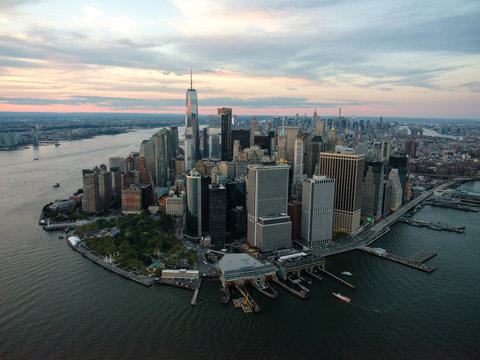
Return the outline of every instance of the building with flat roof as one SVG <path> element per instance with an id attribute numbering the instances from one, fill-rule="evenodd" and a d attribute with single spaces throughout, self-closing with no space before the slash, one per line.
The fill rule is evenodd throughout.
<path id="1" fill-rule="evenodd" d="M 350 235 L 354 234 L 360 227 L 362 196 L 362 182 L 364 169 L 365 159 L 364 155 L 343 154 L 335 153 L 324 153 L 320 154 L 319 162 L 316 170 L 316 174 L 323 175 L 335 180 L 335 190 L 334 211 L 333 230 L 345 232 Z"/>
<path id="2" fill-rule="evenodd" d="M 303 181 L 302 199 L 301 230 L 301 239 L 309 246 L 317 246 L 331 243 L 332 238 L 333 218 L 335 191 L 335 180 L 327 178 L 326 176 L 318 176 L 314 175 L 313 178 L 308 178 Z"/>
<path id="3" fill-rule="evenodd" d="M 277 165 L 254 164 L 248 166 L 247 193 L 247 237 L 249 244 L 263 251 L 272 250 L 290 247 L 291 239 L 291 222 L 287 215 L 288 192 L 289 172 L 290 166 L 285 164 Z"/>
<path id="4" fill-rule="evenodd" d="M 293 274 L 300 276 L 302 270 L 313 272 L 315 268 L 318 269 L 325 270 L 325 261 L 324 257 L 315 251 L 309 251 L 307 252 L 302 252 L 278 257 L 274 262 L 278 269 L 277 274 L 281 279 L 287 280 L 288 275 Z"/>
<path id="5" fill-rule="evenodd" d="M 224 288 L 230 285 L 242 284 L 268 280 L 272 278 L 276 275 L 276 270 L 273 264 L 266 262 L 262 262 L 247 254 L 225 254 L 219 262 L 220 272 L 220 279 Z"/>

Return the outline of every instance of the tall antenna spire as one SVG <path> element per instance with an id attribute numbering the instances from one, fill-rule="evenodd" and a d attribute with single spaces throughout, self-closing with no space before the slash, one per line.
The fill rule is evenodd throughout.
<path id="1" fill-rule="evenodd" d="M 191 67 L 190 73 L 191 81 L 191 85 L 190 90 L 193 90 L 193 78 L 192 73 L 192 69 Z"/>

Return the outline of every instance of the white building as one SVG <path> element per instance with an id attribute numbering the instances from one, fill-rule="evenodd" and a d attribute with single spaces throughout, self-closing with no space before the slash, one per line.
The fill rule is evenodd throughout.
<path id="1" fill-rule="evenodd" d="M 301 233 L 302 240 L 309 246 L 317 246 L 331 243 L 332 239 L 333 217 L 334 209 L 335 187 L 335 180 L 327 178 L 326 176 L 318 176 L 314 175 L 313 178 L 308 178 L 303 181 L 302 198 Z"/>

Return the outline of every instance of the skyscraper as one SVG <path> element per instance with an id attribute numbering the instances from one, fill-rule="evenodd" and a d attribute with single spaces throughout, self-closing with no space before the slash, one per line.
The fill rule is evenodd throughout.
<path id="1" fill-rule="evenodd" d="M 192 141 L 190 138 L 189 140 L 185 140 L 184 145 L 185 149 L 184 153 L 184 160 L 185 172 L 187 173 L 192 169 L 193 169 L 194 162 L 193 155 L 193 148 Z"/>
<path id="2" fill-rule="evenodd" d="M 223 247 L 225 246 L 226 234 L 227 207 L 226 194 L 226 190 L 225 186 L 217 184 L 210 184 L 209 187 L 210 227 L 209 225 L 210 230 L 211 244 L 214 246 Z"/>
<path id="3" fill-rule="evenodd" d="M 153 141 L 151 140 L 144 140 L 141 144 L 139 154 L 140 157 L 144 156 L 146 164 L 147 171 L 148 170 L 151 174 L 155 182 L 156 173 L 155 162 L 155 146 Z"/>
<path id="4" fill-rule="evenodd" d="M 387 141 L 382 141 L 380 157 L 380 161 L 383 162 L 388 162 L 391 154 L 391 143 L 390 143 Z"/>
<path id="5" fill-rule="evenodd" d="M 278 158 L 277 160 L 286 160 L 287 156 L 287 134 L 285 130 L 285 126 L 283 124 L 280 131 L 279 131 L 277 148 Z"/>
<path id="6" fill-rule="evenodd" d="M 335 179 L 329 179 L 325 176 L 318 176 L 314 175 L 313 178 L 308 178 L 303 180 L 302 199 L 301 232 L 301 239 L 309 246 L 317 246 L 330 243 L 332 238 L 333 216 L 335 192 Z"/>
<path id="7" fill-rule="evenodd" d="M 232 108 L 218 108 L 217 110 L 219 115 L 221 116 L 221 161 L 232 161 L 232 136 L 231 132 L 232 120 Z"/>
<path id="8" fill-rule="evenodd" d="M 97 212 L 101 209 L 99 189 L 99 183 L 98 172 L 93 170 L 87 169 L 82 170 L 83 180 L 83 188 L 84 194 L 82 200 L 82 210 L 86 212 Z"/>
<path id="9" fill-rule="evenodd" d="M 200 136 L 199 131 L 198 108 L 198 104 L 197 93 L 195 89 L 193 89 L 192 76 L 192 71 L 190 74 L 191 76 L 190 89 L 187 90 L 186 95 L 186 107 L 185 130 L 185 139 L 191 139 L 193 148 L 193 157 L 194 161 L 200 159 Z"/>
<path id="10" fill-rule="evenodd" d="M 197 227 L 196 232 L 196 236 L 200 237 L 202 233 L 202 208 L 201 204 L 202 200 L 201 193 L 201 176 L 197 171 L 193 170 L 186 177 L 187 206 L 189 211 L 192 216 L 196 217 L 197 221 L 196 223 Z"/>
<path id="11" fill-rule="evenodd" d="M 248 166 L 247 193 L 247 210 L 248 214 L 247 227 L 247 237 L 249 244 L 258 248 L 263 251 L 289 247 L 291 242 L 291 228 L 292 224 L 287 214 L 289 171 L 290 165 L 265 165 L 255 164 Z"/>
<path id="12" fill-rule="evenodd" d="M 254 140 L 256 133 L 258 130 L 258 118 L 256 117 L 252 117 L 251 125 L 250 142 L 250 146 L 253 146 L 254 144 Z"/>
<path id="13" fill-rule="evenodd" d="M 320 153 L 319 162 L 316 173 L 327 176 L 328 178 L 335 179 L 335 191 L 334 216 L 333 227 L 334 231 L 341 231 L 351 235 L 360 227 L 360 217 L 362 198 L 362 181 L 365 159 L 363 155 L 354 155 L 331 153 Z"/>
<path id="14" fill-rule="evenodd" d="M 308 177 L 312 177 L 313 175 L 320 156 L 320 153 L 325 151 L 325 145 L 321 136 L 316 135 L 312 138 L 308 144 L 308 149 L 306 159 L 305 170 Z"/>
<path id="15" fill-rule="evenodd" d="M 397 169 L 392 169 L 389 174 L 389 179 L 391 182 L 392 192 L 391 199 L 390 210 L 397 210 L 402 204 L 403 193 L 399 176 L 399 170 Z"/>
<path id="16" fill-rule="evenodd" d="M 363 216 L 377 220 L 382 217 L 383 198 L 384 186 L 384 167 L 382 162 L 366 162 L 363 178 L 363 184 L 362 207 L 361 212 Z"/>
<path id="17" fill-rule="evenodd" d="M 298 182 L 302 181 L 303 174 L 303 170 L 304 146 L 303 139 L 299 138 L 295 141 L 293 169 L 292 188 L 292 190 L 294 190 Z"/>
<path id="18" fill-rule="evenodd" d="M 292 164 L 294 163 L 295 153 L 295 146 L 298 135 L 298 127 L 296 126 L 286 126 L 285 129 L 287 136 L 287 149 L 286 160 L 290 163 L 288 164 Z"/>
<path id="19" fill-rule="evenodd" d="M 160 187 L 166 187 L 168 179 L 168 147 L 170 134 L 169 130 L 163 128 L 152 136 L 153 141 L 155 146 L 155 157 L 156 181 L 156 185 Z"/>

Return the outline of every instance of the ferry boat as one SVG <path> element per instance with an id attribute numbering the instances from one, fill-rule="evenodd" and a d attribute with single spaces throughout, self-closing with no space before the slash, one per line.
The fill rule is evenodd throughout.
<path id="1" fill-rule="evenodd" d="M 351 273 L 347 271 L 344 271 L 340 273 L 343 275 L 349 276 L 353 276 L 352 273 Z"/>
<path id="2" fill-rule="evenodd" d="M 60 186 L 60 184 L 58 183 L 56 183 L 52 185 L 54 186 L 52 187 L 56 188 Z"/>
<path id="3" fill-rule="evenodd" d="M 334 293 L 332 292 L 333 295 L 339 299 L 348 303 L 352 300 L 351 299 L 347 297 L 342 295 L 339 293 Z"/>

